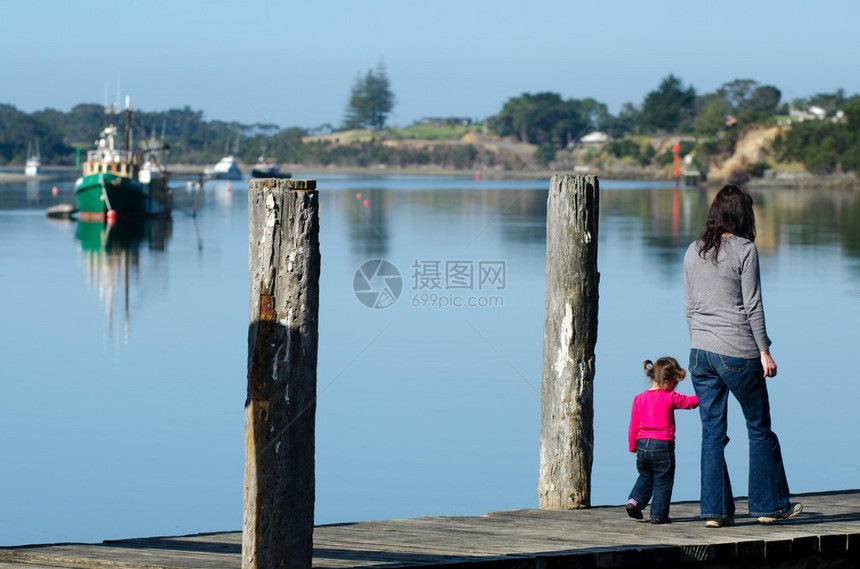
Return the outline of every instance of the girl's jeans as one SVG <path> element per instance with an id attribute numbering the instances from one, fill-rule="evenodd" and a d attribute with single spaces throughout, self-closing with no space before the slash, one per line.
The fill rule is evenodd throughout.
<path id="1" fill-rule="evenodd" d="M 643 506 L 649 502 L 653 494 L 653 501 L 651 505 L 650 515 L 651 519 L 664 520 L 668 518 L 675 471 L 675 461 L 674 444 L 669 441 L 653 439 L 638 439 L 637 444 L 637 456 L 636 463 L 639 476 L 630 494 L 629 499 L 634 499 Z"/>
<path id="2" fill-rule="evenodd" d="M 753 516 L 766 516 L 785 511 L 789 506 L 789 491 L 777 436 L 772 432 L 767 387 L 760 359 L 737 358 L 697 349 L 691 349 L 689 369 L 696 394 L 701 402 L 699 407 L 702 425 L 701 476 L 701 517 L 724 519 L 734 517 L 735 509 L 728 471 L 724 457 L 724 448 L 728 444 L 727 423 L 728 393 L 732 393 L 739 403 L 747 423 L 749 446 L 749 513 Z"/>

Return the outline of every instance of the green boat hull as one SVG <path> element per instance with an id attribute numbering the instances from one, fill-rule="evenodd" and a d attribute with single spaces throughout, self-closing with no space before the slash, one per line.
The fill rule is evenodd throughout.
<path id="1" fill-rule="evenodd" d="M 75 198 L 79 215 L 87 219 L 103 219 L 110 211 L 115 217 L 134 218 L 169 216 L 172 208 L 172 196 L 163 179 L 157 179 L 149 184 L 144 184 L 134 179 L 106 173 L 102 173 L 79 178 L 75 185 Z"/>

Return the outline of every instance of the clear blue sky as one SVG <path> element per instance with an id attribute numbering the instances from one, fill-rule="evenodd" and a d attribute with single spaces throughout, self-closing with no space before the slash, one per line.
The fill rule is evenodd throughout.
<path id="1" fill-rule="evenodd" d="M 209 119 L 308 127 L 340 123 L 353 79 L 384 60 L 397 101 L 390 124 L 407 125 L 423 116 L 459 116 L 482 118 L 497 113 L 507 99 L 529 92 L 555 91 L 565 98 L 596 98 L 616 113 L 624 102 L 638 103 L 671 72 L 703 95 L 734 79 L 751 79 L 780 88 L 784 100 L 843 89 L 849 95 L 860 93 L 860 32 L 860 3 L 856 0 L 726 0 L 722 1 L 560 0 L 242 0 L 0 0 L 0 101 L 28 112 L 48 108 L 67 111 L 80 102 L 103 103 L 106 89 L 131 95 L 133 106 L 149 112 L 189 106 Z"/>

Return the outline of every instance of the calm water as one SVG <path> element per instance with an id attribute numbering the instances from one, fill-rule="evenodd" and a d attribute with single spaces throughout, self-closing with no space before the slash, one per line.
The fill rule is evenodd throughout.
<path id="1" fill-rule="evenodd" d="M 72 179 L 0 185 L 0 371 L 0 545 L 118 538 L 240 529 L 242 512 L 243 419 L 246 379 L 248 302 L 247 184 L 208 184 L 201 193 L 197 219 L 182 212 L 191 208 L 194 196 L 176 181 L 178 209 L 170 223 L 115 227 L 47 220 L 44 207 L 72 200 Z M 322 260 L 317 448 L 317 523 L 430 515 L 465 515 L 536 506 L 545 267 L 545 214 L 548 183 L 421 177 L 356 177 L 319 175 Z M 846 355 L 856 350 L 860 294 L 860 202 L 858 194 L 782 190 L 756 194 L 766 313 L 780 376 L 770 381 L 774 428 L 780 437 L 793 492 L 860 487 L 854 419 L 860 388 Z M 681 256 L 700 227 L 710 194 L 661 184 L 602 181 L 599 239 L 600 308 L 595 395 L 594 504 L 622 504 L 635 478 L 634 460 L 625 448 L 631 398 L 647 386 L 640 362 L 671 354 L 685 363 L 688 345 L 682 306 Z M 371 259 L 386 259 L 398 269 L 404 283 L 398 300 L 385 309 L 370 309 L 357 300 L 352 287 L 358 267 Z M 697 411 L 679 412 L 676 500 L 697 499 L 699 422 Z M 736 404 L 730 422 L 729 464 L 738 494 L 746 493 L 746 433 Z M 688 380 L 678 390 L 693 393 Z"/>

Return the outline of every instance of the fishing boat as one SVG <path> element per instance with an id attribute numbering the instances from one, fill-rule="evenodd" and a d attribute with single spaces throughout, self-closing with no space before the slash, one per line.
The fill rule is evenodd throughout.
<path id="1" fill-rule="evenodd" d="M 38 142 L 36 143 L 34 152 L 32 144 L 28 146 L 28 154 L 25 166 L 25 176 L 38 176 L 41 172 L 41 166 Z"/>
<path id="2" fill-rule="evenodd" d="M 242 180 L 242 174 L 238 166 L 234 157 L 232 155 L 221 158 L 213 167 L 208 167 L 204 169 L 204 178 L 208 180 Z"/>
<path id="3" fill-rule="evenodd" d="M 156 154 L 151 151 L 130 151 L 130 135 L 129 128 L 131 113 L 127 100 L 126 116 L 125 151 L 118 148 L 118 128 L 114 125 L 112 109 L 110 124 L 102 131 L 95 150 L 89 151 L 82 167 L 82 176 L 76 180 L 74 193 L 80 220 L 93 220 L 129 218 L 164 217 L 170 216 L 173 198 L 168 182 L 169 174 L 162 168 L 141 168 L 146 161 L 156 160 Z"/>
<path id="4" fill-rule="evenodd" d="M 271 159 L 266 159 L 261 155 L 258 162 L 252 170 L 252 177 L 257 178 L 292 178 L 290 173 L 281 172 L 278 164 Z"/>

